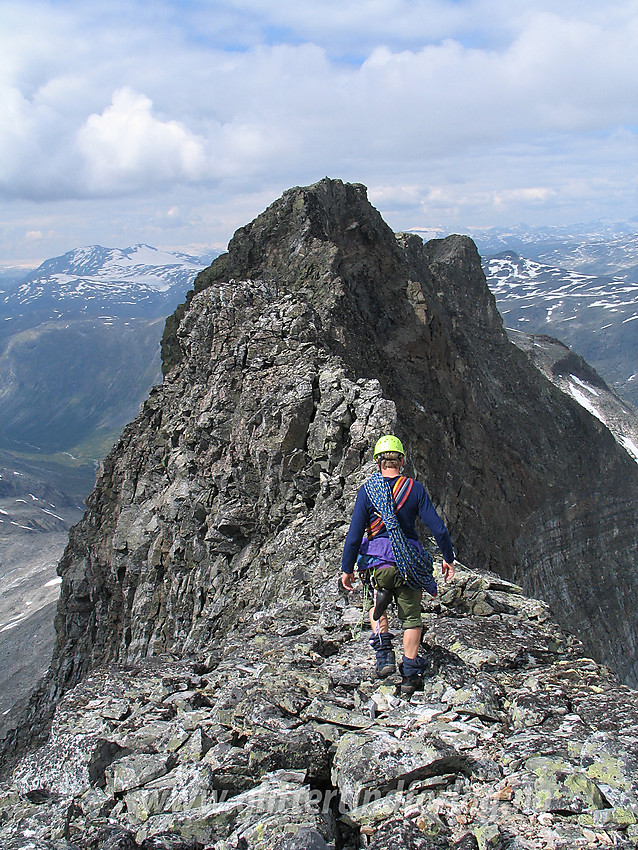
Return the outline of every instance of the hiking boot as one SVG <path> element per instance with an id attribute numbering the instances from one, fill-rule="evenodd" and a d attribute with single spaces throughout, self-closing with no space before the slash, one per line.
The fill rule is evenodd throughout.
<path id="1" fill-rule="evenodd" d="M 376 674 L 378 678 L 384 678 L 395 672 L 396 668 L 396 663 L 395 654 L 392 648 L 392 636 L 388 633 L 375 633 L 370 640 L 370 644 L 375 651 L 376 659 Z"/>
<path id="2" fill-rule="evenodd" d="M 423 676 L 414 673 L 413 675 L 408 677 L 403 676 L 400 688 L 401 694 L 409 699 L 417 690 L 423 690 Z"/>
<path id="3" fill-rule="evenodd" d="M 413 659 L 410 659 L 404 656 L 399 666 L 399 669 L 403 677 L 400 687 L 401 694 L 409 699 L 416 691 L 423 689 L 423 675 L 428 666 L 427 659 L 420 655 Z"/>
<path id="4" fill-rule="evenodd" d="M 388 589 L 378 589 L 376 592 L 376 598 L 375 605 L 372 616 L 375 621 L 378 621 L 385 612 L 393 598 L 392 590 Z"/>
<path id="5" fill-rule="evenodd" d="M 385 650 L 383 649 L 376 652 L 376 672 L 377 678 L 385 678 L 395 672 L 396 668 L 396 660 L 394 651 L 390 649 Z"/>

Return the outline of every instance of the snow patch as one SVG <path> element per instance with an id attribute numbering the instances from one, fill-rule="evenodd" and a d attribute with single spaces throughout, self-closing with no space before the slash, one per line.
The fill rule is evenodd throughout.
<path id="1" fill-rule="evenodd" d="M 44 586 L 46 588 L 51 587 L 62 584 L 62 579 L 61 577 L 57 577 L 47 582 Z"/>
<path id="2" fill-rule="evenodd" d="M 571 394 L 576 401 L 604 424 L 606 424 L 605 420 L 596 408 L 591 402 L 575 385 L 570 382 L 569 385 L 569 390 Z"/>
<path id="3" fill-rule="evenodd" d="M 628 437 L 624 436 L 619 436 L 619 441 L 630 455 L 632 456 L 634 460 L 638 463 L 638 446 L 635 441 Z"/>
<path id="4" fill-rule="evenodd" d="M 63 522 L 64 522 L 64 519 L 48 510 L 41 508 L 41 509 L 44 513 L 53 517 Z"/>
<path id="5" fill-rule="evenodd" d="M 595 396 L 599 396 L 599 393 L 592 387 L 580 379 L 576 376 L 572 374 L 570 378 L 584 389 Z"/>

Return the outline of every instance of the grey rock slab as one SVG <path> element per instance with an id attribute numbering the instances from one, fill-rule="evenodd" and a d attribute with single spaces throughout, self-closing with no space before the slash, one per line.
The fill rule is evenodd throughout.
<path id="1" fill-rule="evenodd" d="M 16 789 L 22 794 L 39 791 L 61 797 L 74 797 L 89 789 L 92 778 L 91 766 L 99 752 L 102 741 L 95 735 L 73 734 L 69 732 L 57 735 L 51 739 L 42 747 L 23 759 L 14 771 L 12 779 Z"/>
<path id="2" fill-rule="evenodd" d="M 504 721 L 506 716 L 503 710 L 503 692 L 497 681 L 484 674 L 480 674 L 467 686 L 456 690 L 447 698 L 447 703 L 450 708 L 455 710 L 460 714 L 483 718 L 492 721 Z"/>
<path id="3" fill-rule="evenodd" d="M 248 766 L 258 775 L 281 769 L 293 769 L 305 771 L 309 784 L 315 787 L 324 785 L 330 774 L 330 759 L 329 750 L 324 738 L 316 729 L 309 725 L 284 733 L 275 733 L 268 731 L 258 732 L 252 736 L 246 745 L 249 755 Z"/>
<path id="4" fill-rule="evenodd" d="M 303 827 L 294 835 L 283 839 L 274 846 L 272 850 L 331 850 L 335 846 L 327 844 L 323 836 L 317 830 L 309 828 Z"/>
<path id="5" fill-rule="evenodd" d="M 378 796 L 383 796 L 394 789 L 405 790 L 413 781 L 430 776 L 468 770 L 468 760 L 449 745 L 435 737 L 404 737 L 399 739 L 383 730 L 346 734 L 339 741 L 333 762 L 332 773 L 333 784 L 339 788 L 342 799 L 347 808 L 353 809 Z"/>
<path id="6" fill-rule="evenodd" d="M 223 845 L 223 841 L 236 833 L 238 838 L 249 835 L 248 847 L 270 838 L 270 843 L 284 831 L 296 832 L 302 826 L 313 827 L 318 816 L 307 786 L 302 785 L 303 773 L 277 771 L 265 776 L 262 782 L 253 788 L 224 801 L 181 812 L 150 817 L 137 831 L 136 840 L 140 843 L 146 839 L 164 832 L 174 832 L 185 838 L 199 841 L 203 844 L 216 842 L 215 847 L 221 848 L 232 844 Z M 295 829 L 286 829 L 294 824 Z"/>
<path id="7" fill-rule="evenodd" d="M 398 813 L 405 802 L 406 794 L 402 791 L 390 791 L 383 796 L 379 796 L 348 811 L 342 816 L 342 820 L 346 823 L 359 828 L 368 828 L 386 820 Z"/>
<path id="8" fill-rule="evenodd" d="M 212 769 L 205 765 L 180 765 L 168 773 L 145 784 L 143 788 L 139 788 L 126 794 L 125 801 L 128 814 L 134 821 L 143 822 L 153 815 L 171 812 L 181 812 L 199 808 L 219 801 L 221 795 L 215 789 Z"/>
<path id="9" fill-rule="evenodd" d="M 251 788 L 259 782 L 259 771 L 249 764 L 250 755 L 248 750 L 243 747 L 222 744 L 211 748 L 202 761 L 203 765 L 208 765 L 213 769 L 215 788 L 235 794 Z"/>
<path id="10" fill-rule="evenodd" d="M 179 762 L 197 762 L 201 760 L 213 745 L 212 739 L 200 728 L 196 728 L 191 734 L 185 732 L 185 738 L 180 734 L 169 741 L 167 745 L 167 749 L 175 753 L 176 757 Z"/>
<path id="11" fill-rule="evenodd" d="M 517 621 L 509 623 L 496 617 L 439 617 L 434 621 L 428 620 L 423 640 L 431 645 L 438 646 L 456 655 L 466 664 L 477 669 L 488 670 L 529 667 L 541 662 L 547 663 L 557 657 L 561 648 L 561 636 L 557 629 L 544 629 L 535 624 L 527 624 L 524 629 Z"/>
<path id="12" fill-rule="evenodd" d="M 315 698 L 306 709 L 302 713 L 303 718 L 350 728 L 366 729 L 373 725 L 373 721 L 367 716 L 357 711 L 349 710 L 329 701 Z"/>
<path id="13" fill-rule="evenodd" d="M 124 792 L 143 786 L 147 783 L 167 773 L 171 768 L 173 760 L 171 754 L 161 753 L 152 753 L 148 754 L 136 754 L 128 756 L 124 756 L 106 768 L 105 774 L 107 791 L 113 794 Z"/>

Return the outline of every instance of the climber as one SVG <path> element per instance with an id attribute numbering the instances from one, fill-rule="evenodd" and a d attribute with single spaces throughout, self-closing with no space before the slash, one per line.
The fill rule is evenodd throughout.
<path id="1" fill-rule="evenodd" d="M 399 531 L 393 532 L 402 536 L 404 552 L 410 545 L 421 555 L 415 558 L 425 566 L 424 588 L 434 597 L 438 593 L 431 569 L 432 559 L 418 540 L 415 524 L 417 516 L 430 528 L 443 555 L 443 577 L 446 582 L 454 576 L 454 552 L 449 532 L 440 518 L 422 484 L 400 474 L 406 457 L 402 442 L 394 435 L 384 435 L 376 443 L 373 455 L 379 471 L 359 489 L 343 550 L 341 582 L 345 590 L 352 591 L 355 562 L 363 580 L 375 590 L 375 603 L 369 613 L 373 635 L 370 642 L 376 654 L 376 673 L 380 679 L 395 673 L 396 665 L 386 609 L 392 599 L 396 601 L 399 618 L 403 627 L 403 658 L 399 668 L 402 675 L 401 693 L 409 697 L 421 687 L 426 661 L 419 653 L 422 631 L 421 606 L 422 589 L 412 587 L 398 571 L 397 560 L 402 564 L 401 548 L 388 532 L 377 504 L 373 504 L 374 487 L 384 487 L 391 496 Z"/>

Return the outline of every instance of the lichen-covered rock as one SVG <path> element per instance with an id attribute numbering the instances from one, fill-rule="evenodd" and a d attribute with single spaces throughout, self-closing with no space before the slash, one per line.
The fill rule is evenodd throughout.
<path id="1" fill-rule="evenodd" d="M 367 633 L 352 632 L 346 623 L 353 602 L 363 602 L 359 590 L 348 600 L 334 590 L 329 597 L 334 617 L 326 618 L 322 605 L 300 606 L 297 617 L 274 600 L 228 638 L 207 663 L 164 655 L 128 668 L 97 669 L 59 702 L 52 728 L 55 734 L 79 738 L 62 765 L 50 744 L 40 748 L 15 768 L 14 781 L 0 792 L 0 844 L 26 850 L 24 836 L 50 850 L 56 841 L 94 850 L 123 847 L 129 850 L 226 850 L 301 847 L 358 850 L 362 836 L 375 846 L 456 847 L 532 850 L 545 844 L 570 847 L 588 830 L 622 846 L 637 846 L 638 792 L 636 776 L 635 693 L 582 653 L 549 619 L 539 628 L 535 604 L 520 605 L 517 613 L 486 615 L 456 610 L 454 631 L 446 608 L 427 608 L 428 634 L 441 642 L 427 644 L 432 664 L 422 690 L 406 701 L 399 694 L 400 676 L 377 681 Z M 467 642 L 490 626 L 503 643 L 489 672 L 443 649 L 442 635 Z M 542 647 L 553 640 L 557 651 L 517 655 L 509 649 L 518 640 L 520 647 Z M 54 794 L 51 780 L 64 773 L 84 779 Z M 37 766 L 45 782 L 25 782 Z M 607 709 L 602 731 L 596 718 L 600 705 Z M 390 608 L 392 631 L 400 626 Z"/>
<path id="2" fill-rule="evenodd" d="M 514 798 L 515 805 L 530 812 L 555 812 L 575 814 L 587 810 L 601 810 L 607 807 L 608 803 L 598 787 L 585 773 L 574 769 L 573 765 L 568 762 L 543 756 L 538 756 L 525 761 L 524 772 L 519 775 L 520 786 Z"/>
<path id="3" fill-rule="evenodd" d="M 374 833 L 371 841 L 368 846 L 374 850 L 384 850 L 391 847 L 400 847 L 406 850 L 437 850 L 451 845 L 446 841 L 442 841 L 424 835 L 420 828 L 412 822 L 404 818 L 397 817 L 387 821 Z"/>
<path id="4" fill-rule="evenodd" d="M 104 741 L 95 735 L 68 732 L 53 736 L 37 756 L 27 756 L 20 764 L 14 773 L 14 780 L 17 790 L 24 795 L 51 797 L 74 797 L 89 789 L 97 772 Z"/>

